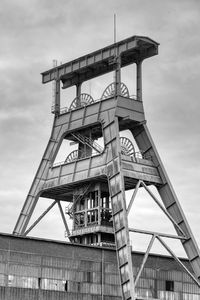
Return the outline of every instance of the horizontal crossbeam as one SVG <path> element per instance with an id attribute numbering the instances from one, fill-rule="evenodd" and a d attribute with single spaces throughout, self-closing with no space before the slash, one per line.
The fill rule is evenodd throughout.
<path id="1" fill-rule="evenodd" d="M 51 69 L 42 73 L 42 82 L 47 83 L 59 77 L 63 82 L 65 88 L 74 85 L 79 82 L 82 82 L 91 78 L 102 75 L 115 69 L 116 65 L 115 62 L 115 58 L 116 54 L 121 56 L 121 65 L 122 67 L 138 61 L 152 56 L 158 54 L 158 43 L 147 37 L 139 36 L 133 36 L 96 51 L 83 56 L 79 58 Z"/>
<path id="2" fill-rule="evenodd" d="M 185 240 L 189 239 L 183 236 L 180 236 L 169 234 L 162 233 L 158 232 L 156 232 L 145 230 L 130 228 L 129 227 L 129 231 L 137 233 L 145 234 L 155 236 L 153 235 L 158 236 L 169 238 L 176 239 Z"/>

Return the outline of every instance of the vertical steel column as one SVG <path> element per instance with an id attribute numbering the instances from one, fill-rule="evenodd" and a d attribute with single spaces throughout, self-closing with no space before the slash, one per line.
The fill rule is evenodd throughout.
<path id="1" fill-rule="evenodd" d="M 82 83 L 78 83 L 76 86 L 76 95 L 77 103 L 76 103 L 78 108 L 78 106 L 81 106 L 81 102 L 80 98 L 81 92 L 81 87 Z"/>
<path id="2" fill-rule="evenodd" d="M 133 269 L 132 262 L 131 249 L 129 235 L 128 222 L 126 206 L 125 190 L 124 179 L 122 172 L 121 159 L 121 149 L 119 137 L 119 129 L 118 118 L 116 117 L 112 121 L 110 120 L 105 129 L 104 134 L 104 138 L 105 146 L 108 150 L 107 162 L 108 182 L 110 195 L 111 199 L 113 219 L 113 223 L 115 238 L 117 258 L 119 271 L 121 288 L 123 300 L 127 300 L 130 299 L 135 300 L 135 290 Z M 117 52 L 116 59 L 115 82 L 115 99 L 121 92 L 121 58 Z"/>
<path id="3" fill-rule="evenodd" d="M 115 77 L 115 98 L 118 94 L 119 96 L 121 92 L 121 57 L 122 56 L 118 55 L 116 57 L 116 62 Z"/>
<path id="4" fill-rule="evenodd" d="M 137 76 L 136 85 L 137 92 L 136 97 L 137 95 L 137 100 L 142 101 L 142 62 L 141 60 L 137 62 L 136 65 Z"/>
<path id="5" fill-rule="evenodd" d="M 58 67 L 56 71 L 55 87 L 55 114 L 58 115 L 60 114 L 60 80 L 58 71 Z"/>
<path id="6" fill-rule="evenodd" d="M 128 223 L 126 205 L 124 179 L 122 172 L 121 159 L 121 152 L 119 136 L 119 129 L 118 118 L 113 119 L 115 120 L 109 122 L 109 123 L 104 130 L 105 145 L 108 150 L 107 163 L 108 183 L 111 200 L 112 208 L 113 219 L 113 223 L 115 238 L 117 258 L 120 278 L 120 284 L 121 284 L 123 300 L 131 299 L 135 300 L 135 295 L 134 278 L 132 262 L 130 241 L 129 236 Z"/>

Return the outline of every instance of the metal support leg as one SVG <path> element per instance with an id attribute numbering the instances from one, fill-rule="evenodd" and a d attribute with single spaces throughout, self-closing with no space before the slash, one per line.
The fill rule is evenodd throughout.
<path id="1" fill-rule="evenodd" d="M 63 221 L 67 234 L 68 238 L 70 235 L 70 233 L 68 225 L 66 220 L 65 217 L 62 207 L 60 203 L 60 201 L 56 202 L 58 203 L 58 205 L 61 215 Z"/>
<path id="2" fill-rule="evenodd" d="M 136 80 L 137 88 L 136 86 L 137 90 L 137 100 L 142 101 L 142 61 L 138 61 L 136 65 L 137 71 L 137 82 Z"/>
<path id="3" fill-rule="evenodd" d="M 118 120 L 116 117 L 114 122 L 110 123 L 109 127 L 110 135 L 110 139 L 106 139 L 106 145 L 109 153 L 107 157 L 108 181 L 112 207 L 113 220 L 113 224 L 114 230 L 117 256 L 122 294 L 124 300 L 130 299 L 135 300 L 134 276 L 133 271 L 131 251 L 130 241 L 129 236 L 125 194 L 124 179 L 122 174 L 120 152 L 121 152 L 119 138 L 118 134 L 119 130 Z"/>
<path id="4" fill-rule="evenodd" d="M 32 184 L 26 199 L 14 229 L 13 234 L 18 235 L 24 235 L 25 232 L 38 200 L 40 193 L 41 190 L 44 184 L 54 156 L 55 156 L 58 146 L 58 142 L 60 139 L 62 135 L 62 126 L 59 126 L 55 127 L 56 118 L 55 117 L 54 121 L 52 133 L 47 146 L 40 164 L 35 177 Z"/>
<path id="5" fill-rule="evenodd" d="M 179 235 L 180 228 L 188 240 L 181 240 L 184 248 L 192 267 L 194 272 L 199 280 L 200 278 L 200 252 L 196 242 L 190 228 L 182 209 L 168 177 L 161 160 L 152 139 L 147 127 L 144 123 L 143 125 L 131 129 L 133 135 L 140 150 L 142 150 L 146 155 L 151 157 L 158 171 L 163 182 L 163 184 L 159 185 L 157 189 L 159 193 L 167 212 L 176 223 L 180 227 L 174 226 Z"/>
<path id="6" fill-rule="evenodd" d="M 115 78 L 115 98 L 118 94 L 119 96 L 121 92 L 121 58 L 120 56 L 116 56 L 116 63 Z"/>
<path id="7" fill-rule="evenodd" d="M 76 85 L 76 94 L 77 104 L 76 102 L 77 106 L 77 107 L 81 106 L 80 98 L 81 92 L 81 83 L 80 83 Z"/>
<path id="8" fill-rule="evenodd" d="M 58 79 L 60 78 L 56 79 L 55 84 L 55 111 L 56 115 L 59 115 L 60 113 L 60 79 Z"/>

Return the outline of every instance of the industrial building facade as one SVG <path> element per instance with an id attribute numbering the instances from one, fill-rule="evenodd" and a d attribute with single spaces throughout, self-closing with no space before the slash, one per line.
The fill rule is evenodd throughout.
<path id="1" fill-rule="evenodd" d="M 68 243 L 25 237 L 17 237 L 12 235 L 0 234 L 0 299 L 3 300 L 56 300 L 121 300 L 121 294 L 116 253 L 115 249 Z M 175 261 L 170 257 L 158 255 L 149 255 L 141 276 L 136 287 L 137 299 L 189 300 L 200 300 L 200 289 Z M 137 252 L 132 253 L 133 267 L 136 274 L 142 261 L 144 254 Z M 189 262 L 185 259 L 181 261 L 190 269 Z"/>

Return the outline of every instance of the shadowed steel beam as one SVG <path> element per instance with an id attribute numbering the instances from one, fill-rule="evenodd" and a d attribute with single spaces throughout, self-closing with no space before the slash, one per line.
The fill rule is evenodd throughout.
<path id="1" fill-rule="evenodd" d="M 56 202 L 58 203 L 58 205 L 61 215 L 65 228 L 68 236 L 70 235 L 70 231 L 69 230 L 68 225 L 65 218 L 62 207 L 60 203 L 60 201 Z"/>
<path id="2" fill-rule="evenodd" d="M 131 208 L 134 201 L 136 195 L 140 186 L 141 182 L 141 180 L 139 180 L 134 191 L 128 206 L 127 210 L 127 214 L 129 214 Z"/>
<path id="3" fill-rule="evenodd" d="M 137 99 L 140 101 L 142 101 L 142 61 L 138 61 L 136 65 L 137 75 L 137 82 L 136 80 L 137 88 Z"/>
<path id="4" fill-rule="evenodd" d="M 156 236 L 156 237 L 160 242 L 163 246 L 171 255 L 178 263 L 184 270 L 192 279 L 200 288 L 200 283 L 196 278 L 187 268 L 179 259 L 175 254 L 162 239 L 158 236 Z"/>
<path id="5" fill-rule="evenodd" d="M 140 276 L 143 270 L 144 266 L 146 262 L 150 251 L 152 247 L 154 241 L 156 237 L 154 234 L 151 239 L 145 254 L 141 265 L 136 277 L 135 282 L 135 286 L 136 286 Z"/>
<path id="6" fill-rule="evenodd" d="M 164 213 L 178 229 L 183 235 L 184 237 L 185 235 L 185 234 L 178 224 L 176 222 L 171 216 L 166 209 L 162 206 L 158 200 L 151 191 L 142 180 L 141 183 L 146 190 L 150 195 L 156 203 L 161 209 Z"/>
<path id="7" fill-rule="evenodd" d="M 143 230 L 131 228 L 129 228 L 129 231 L 137 233 L 145 234 L 150 235 L 154 235 L 168 238 L 177 239 L 184 240 L 186 240 L 189 239 L 183 236 L 177 236 L 175 235 L 162 233 L 149 231 L 147 230 Z"/>
<path id="8" fill-rule="evenodd" d="M 41 220 L 53 207 L 56 203 L 56 201 L 54 201 L 42 214 L 29 228 L 29 229 L 26 230 L 24 234 L 25 236 L 38 224 Z"/>

